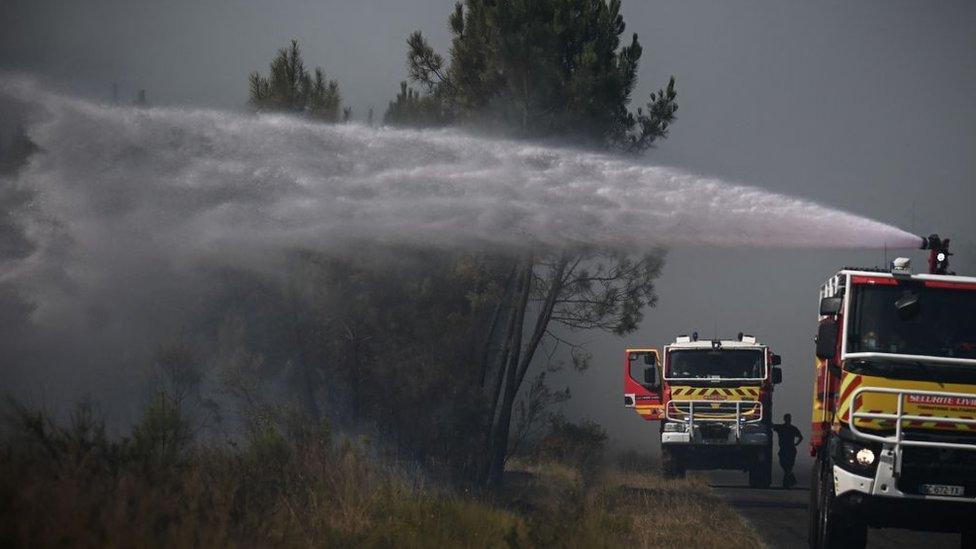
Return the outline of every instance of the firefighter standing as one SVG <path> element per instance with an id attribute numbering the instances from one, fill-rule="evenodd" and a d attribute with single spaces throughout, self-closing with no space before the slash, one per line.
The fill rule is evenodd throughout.
<path id="1" fill-rule="evenodd" d="M 783 418 L 783 423 L 773 425 L 773 430 L 778 434 L 779 450 L 778 455 L 781 466 L 783 470 L 783 487 L 788 489 L 797 483 L 792 471 L 795 461 L 797 451 L 796 448 L 802 441 L 803 437 L 799 430 L 791 424 L 791 414 L 785 414 Z"/>

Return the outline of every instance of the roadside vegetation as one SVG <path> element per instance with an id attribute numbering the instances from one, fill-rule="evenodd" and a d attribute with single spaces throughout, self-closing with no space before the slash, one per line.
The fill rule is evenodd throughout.
<path id="1" fill-rule="evenodd" d="M 122 329 L 122 345 L 98 354 L 119 371 L 148 373 L 142 416 L 133 426 L 115 420 L 107 427 L 93 403 L 82 404 L 66 416 L 61 402 L 53 415 L 13 402 L 8 403 L 0 435 L 0 545 L 253 546 L 545 546 L 676 545 L 708 531 L 715 517 L 724 517 L 714 544 L 753 546 L 756 538 L 701 482 L 660 480 L 649 465 L 631 469 L 606 464 L 604 431 L 596 424 L 567 422 L 557 411 L 570 392 L 550 386 L 551 374 L 561 368 L 587 369 L 590 357 L 578 334 L 591 329 L 621 336 L 633 332 L 657 300 L 655 282 L 665 261 L 663 249 L 635 256 L 612 248 L 473 250 L 420 249 L 363 241 L 353 249 L 327 254 L 302 249 L 286 250 L 260 270 L 219 263 L 201 265 L 193 280 L 205 289 L 173 323 Z M 642 49 L 635 34 L 627 40 L 619 0 L 540 0 L 497 3 L 467 0 L 446 14 L 453 38 L 446 58 L 435 52 L 419 31 L 406 38 L 409 85 L 405 82 L 383 118 L 389 126 L 471 126 L 511 138 L 566 140 L 603 150 L 642 152 L 666 140 L 677 112 L 675 80 L 650 95 L 645 109 L 629 110 Z M 273 57 L 266 73 L 253 72 L 248 80 L 250 109 L 337 123 L 353 118 L 336 81 L 306 67 L 298 42 L 292 42 Z M 32 333 L 32 299 L 0 282 L 0 356 L 19 356 L 19 334 Z M 11 257 L 27 257 L 36 250 L 14 214 L 34 198 L 0 178 L 0 234 Z M 14 174 L 39 152 L 24 134 L 17 147 L 5 147 L 1 174 Z M 658 528 L 673 515 L 681 528 Z M 691 544 L 709 546 L 712 538 L 699 537 Z"/>
<path id="2" fill-rule="evenodd" d="M 193 437 L 191 426 L 172 400 L 161 394 L 146 407 L 142 420 L 124 437 L 110 437 L 91 403 L 80 404 L 65 422 L 56 422 L 48 414 L 13 402 L 6 403 L 0 449 L 0 544 L 7 546 L 195 546 L 540 547 L 681 546 L 759 547 L 757 535 L 699 479 L 663 480 L 647 460 L 632 457 L 610 466 L 592 458 L 602 454 L 602 431 L 590 424 L 558 423 L 524 454 L 511 462 L 505 490 L 491 493 L 442 484 L 427 474 L 381 454 L 366 440 L 335 435 L 325 424 L 313 425 L 292 416 L 280 417 L 238 438 L 203 443 Z M 566 434 L 589 433 L 584 455 Z"/>

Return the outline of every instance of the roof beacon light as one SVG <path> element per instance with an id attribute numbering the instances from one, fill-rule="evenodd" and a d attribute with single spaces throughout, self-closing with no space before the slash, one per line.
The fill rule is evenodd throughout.
<path id="1" fill-rule="evenodd" d="M 911 274 L 911 263 L 910 258 L 903 257 L 899 257 L 891 261 L 891 272 L 894 274 Z"/>

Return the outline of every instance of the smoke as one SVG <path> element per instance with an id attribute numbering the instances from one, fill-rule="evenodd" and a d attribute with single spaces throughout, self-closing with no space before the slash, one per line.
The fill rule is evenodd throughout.
<path id="1" fill-rule="evenodd" d="M 147 320 L 179 315 L 184 302 L 207 288 L 185 289 L 199 266 L 216 265 L 271 272 L 290 249 L 340 252 L 363 243 L 517 252 L 546 248 L 598 247 L 637 252 L 678 244 L 783 248 L 844 248 L 917 247 L 919 238 L 895 227 L 805 200 L 610 155 L 473 136 L 453 130 L 420 131 L 345 125 L 324 125 L 282 116 L 237 114 L 207 110 L 112 107 L 50 93 L 28 80 L 0 75 L 0 102 L 18 104 L 28 115 L 27 135 L 40 149 L 6 184 L 30 194 L 34 198 L 14 216 L 33 247 L 32 254 L 0 261 L 0 283 L 14 287 L 34 304 L 34 320 L 55 325 L 108 325 L 109 308 L 123 307 Z M 117 324 L 120 336 L 129 325 Z"/>

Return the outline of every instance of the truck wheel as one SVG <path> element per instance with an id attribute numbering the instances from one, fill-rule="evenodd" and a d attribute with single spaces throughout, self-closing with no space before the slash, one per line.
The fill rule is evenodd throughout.
<path id="1" fill-rule="evenodd" d="M 850 511 L 845 513 L 838 509 L 833 487 L 833 474 L 831 464 L 827 461 L 818 468 L 815 509 L 811 509 L 812 518 L 816 517 L 816 524 L 811 526 L 811 549 L 862 549 L 866 546 L 867 538 L 867 524 L 851 515 Z"/>
<path id="2" fill-rule="evenodd" d="M 819 544 L 818 536 L 819 530 L 819 509 L 820 475 L 821 467 L 819 459 L 813 465 L 810 477 L 810 494 L 808 506 L 808 544 L 811 549 L 819 549 Z"/>
<path id="3" fill-rule="evenodd" d="M 662 474 L 667 478 L 685 478 L 685 469 L 681 463 L 676 452 L 666 447 L 662 447 L 662 454 L 661 458 L 662 466 Z"/>
<path id="4" fill-rule="evenodd" d="M 760 488 L 764 489 L 769 488 L 772 482 L 772 474 L 771 447 L 767 447 L 762 449 L 756 454 L 754 462 L 749 469 L 749 486 L 752 488 Z"/>
<path id="5" fill-rule="evenodd" d="M 976 528 L 966 528 L 961 533 L 960 547 L 963 549 L 976 549 Z"/>
<path id="6" fill-rule="evenodd" d="M 771 464 L 767 462 L 765 463 L 757 463 L 752 466 L 749 471 L 749 486 L 752 488 L 768 489 L 771 485 L 772 479 L 772 471 Z"/>

